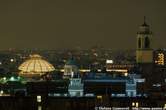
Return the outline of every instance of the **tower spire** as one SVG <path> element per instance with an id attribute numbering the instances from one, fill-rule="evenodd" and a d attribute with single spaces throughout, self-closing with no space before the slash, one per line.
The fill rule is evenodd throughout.
<path id="1" fill-rule="evenodd" d="M 144 24 L 146 24 L 146 16 L 144 16 Z"/>
<path id="2" fill-rule="evenodd" d="M 150 25 L 147 25 L 146 20 L 146 16 L 144 16 L 144 24 L 143 22 L 142 26 L 147 27 Z"/>

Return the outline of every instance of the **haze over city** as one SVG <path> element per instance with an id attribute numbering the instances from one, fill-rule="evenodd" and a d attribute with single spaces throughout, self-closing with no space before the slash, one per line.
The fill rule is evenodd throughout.
<path id="1" fill-rule="evenodd" d="M 166 34 L 166 0 L 15 0 L 0 0 L 0 110 L 95 110 L 145 110 L 166 110 Z"/>
<path id="2" fill-rule="evenodd" d="M 1 23 L 0 28 L 1 44 L 0 49 L 2 50 L 11 48 L 22 49 L 35 49 L 33 48 L 43 49 L 73 48 L 78 47 L 85 48 L 89 48 L 95 45 L 99 45 L 107 48 L 116 49 L 136 49 L 136 35 L 138 28 L 143 22 L 143 17 L 146 16 L 146 21 L 150 26 L 153 32 L 154 46 L 156 48 L 162 48 L 166 47 L 166 42 L 165 44 L 166 36 L 166 24 L 166 12 L 165 14 L 166 6 L 165 8 L 166 1 L 164 0 L 127 0 L 86 0 L 82 1 L 74 0 L 50 0 L 46 2 L 45 0 L 36 0 L 38 1 L 28 0 L 24 1 L 20 0 L 15 1 L 11 0 L 6 1 L 1 1 L 0 6 L 1 17 L 0 18 Z"/>

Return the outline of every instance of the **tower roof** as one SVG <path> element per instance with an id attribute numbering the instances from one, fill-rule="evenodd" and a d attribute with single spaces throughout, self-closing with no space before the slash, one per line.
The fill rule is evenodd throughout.
<path id="1" fill-rule="evenodd" d="M 72 58 L 70 58 L 66 63 L 66 65 L 77 65 L 76 61 Z"/>
<path id="2" fill-rule="evenodd" d="M 146 17 L 144 15 L 144 22 L 139 28 L 139 32 L 138 30 L 137 34 L 152 34 L 151 30 L 150 32 L 150 27 L 146 22 Z"/>
<path id="3" fill-rule="evenodd" d="M 77 66 L 77 64 L 74 58 L 72 56 L 68 61 L 67 59 L 66 65 L 73 65 Z"/>

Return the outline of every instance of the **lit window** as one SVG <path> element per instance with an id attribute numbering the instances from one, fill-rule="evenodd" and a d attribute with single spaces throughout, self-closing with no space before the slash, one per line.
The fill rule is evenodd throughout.
<path id="1" fill-rule="evenodd" d="M 42 110 L 42 106 L 39 105 L 38 108 L 38 110 Z"/>
<path id="2" fill-rule="evenodd" d="M 139 103 L 137 101 L 135 106 L 138 107 L 139 105 Z"/>
<path id="3" fill-rule="evenodd" d="M 132 106 L 134 107 L 138 107 L 139 105 L 139 103 L 137 102 L 132 102 Z"/>
<path id="4" fill-rule="evenodd" d="M 37 102 L 41 102 L 41 96 L 37 96 Z"/>
<path id="5" fill-rule="evenodd" d="M 158 53 L 157 60 L 154 62 L 159 65 L 164 65 L 164 54 L 162 53 Z"/>
<path id="6" fill-rule="evenodd" d="M 163 109 L 166 109 L 166 105 L 165 103 Z"/>
<path id="7" fill-rule="evenodd" d="M 97 96 L 97 99 L 102 99 L 102 96 Z"/>
<path id="8" fill-rule="evenodd" d="M 135 102 L 132 102 L 132 106 L 134 107 L 135 106 Z"/>

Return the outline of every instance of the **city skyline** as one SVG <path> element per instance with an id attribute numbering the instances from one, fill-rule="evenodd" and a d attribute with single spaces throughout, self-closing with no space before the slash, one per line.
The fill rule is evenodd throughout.
<path id="1" fill-rule="evenodd" d="M 115 49 L 136 49 L 136 34 L 139 30 L 139 26 L 143 24 L 143 17 L 146 16 L 146 21 L 150 26 L 151 31 L 153 32 L 153 36 L 154 48 L 166 48 L 165 40 L 166 32 L 164 29 L 166 28 L 165 23 L 166 14 L 165 13 L 166 8 L 164 5 L 166 2 L 162 0 L 157 1 L 153 0 L 149 0 L 145 1 L 144 0 L 136 1 L 125 0 L 123 1 L 115 0 L 99 1 L 101 0 L 83 1 L 70 0 L 54 1 L 48 1 L 47 4 L 44 0 L 36 1 L 31 1 L 27 0 L 14 2 L 11 0 L 9 1 L 5 1 L 1 3 L 1 18 L 0 16 L 1 23 L 0 30 L 1 42 L 0 50 L 12 48 L 21 49 L 32 49 L 36 48 L 41 49 L 48 49 L 71 48 L 78 47 L 85 48 L 89 48 L 93 46 L 98 45 L 108 48 Z"/>

